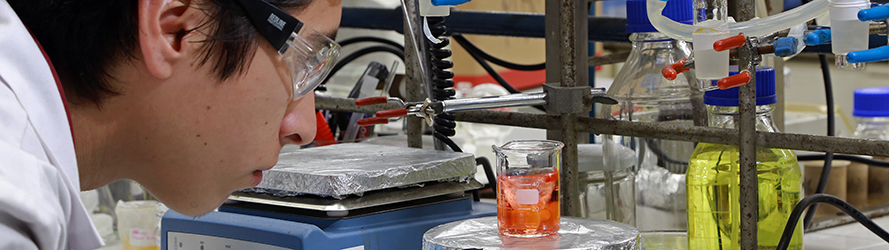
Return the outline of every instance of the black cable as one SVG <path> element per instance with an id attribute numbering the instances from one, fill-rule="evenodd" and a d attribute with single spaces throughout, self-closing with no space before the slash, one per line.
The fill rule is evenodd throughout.
<path id="1" fill-rule="evenodd" d="M 476 165 L 482 165 L 486 178 L 488 179 L 489 185 L 494 193 L 496 194 L 497 192 L 497 183 L 495 175 L 489 160 L 485 157 L 479 157 L 475 159 Z"/>
<path id="2" fill-rule="evenodd" d="M 888 243 L 889 243 L 889 234 L 866 216 L 851 205 L 836 197 L 825 194 L 814 194 L 802 199 L 796 206 L 792 212 L 785 227 L 781 238 L 775 250 L 785 250 L 787 249 L 795 229 L 795 224 L 798 223 L 801 214 L 808 206 L 817 204 L 818 203 L 824 203 L 832 205 L 850 216 L 869 230 Z"/>
<path id="3" fill-rule="evenodd" d="M 342 47 L 356 43 L 367 42 L 373 42 L 386 44 L 400 49 L 403 51 L 404 50 L 404 46 L 394 41 L 387 39 L 378 37 L 366 36 L 358 37 L 350 38 L 337 43 Z"/>
<path id="4" fill-rule="evenodd" d="M 525 65 L 508 62 L 501 59 L 495 57 L 483 51 L 476 46 L 460 34 L 456 34 L 452 36 L 464 49 L 471 54 L 476 54 L 485 60 L 497 65 L 507 68 L 516 70 L 525 71 L 532 71 L 541 70 L 545 69 L 545 61 L 544 63 L 529 65 Z"/>
<path id="5" fill-rule="evenodd" d="M 513 94 L 522 93 L 513 87 L 507 82 L 488 64 L 486 60 L 480 57 L 480 55 L 473 53 L 469 53 L 473 58 L 475 60 L 479 63 L 488 74 L 492 76 L 496 82 L 506 89 L 509 92 Z M 468 45 L 464 44 L 465 41 L 461 41 L 460 39 L 455 39 L 462 47 L 467 48 Z"/>
<path id="6" fill-rule="evenodd" d="M 504 79 L 488 64 L 486 60 L 482 58 L 478 55 L 474 53 L 469 53 L 472 58 L 477 61 L 489 75 L 491 75 L 494 80 L 500 85 L 506 89 L 509 93 L 516 94 L 521 92 L 513 87 Z M 545 112 L 544 106 L 537 105 L 532 107 Z M 460 45 L 465 48 L 469 45 L 464 44 L 460 39 L 455 39 Z"/>
<path id="7" fill-rule="evenodd" d="M 834 104 L 832 86 L 830 74 L 829 64 L 825 55 L 823 54 L 818 54 L 824 83 L 824 85 L 827 109 L 827 136 L 835 136 L 835 123 Z M 834 156 L 832 152 L 826 152 L 824 160 L 824 164 L 815 193 L 815 194 L 819 194 L 823 193 L 826 187 L 832 165 L 832 161 Z M 804 220 L 804 227 L 808 229 L 819 205 L 815 204 L 808 210 Z"/>
<path id="8" fill-rule="evenodd" d="M 432 36 L 438 37 L 441 42 L 437 44 L 427 40 L 428 46 L 427 52 L 429 60 L 431 76 L 431 90 L 433 99 L 439 101 L 454 99 L 456 92 L 453 88 L 455 85 L 452 79 L 456 75 L 448 69 L 453 68 L 453 62 L 447 59 L 452 56 L 452 51 L 446 48 L 450 43 L 450 39 L 443 37 L 448 28 L 444 25 L 445 17 L 427 17 L 428 27 Z M 456 129 L 455 114 L 448 112 L 444 112 L 433 117 L 433 136 L 439 141 L 445 144 L 456 152 L 463 152 L 449 137 L 456 134 L 455 127 Z"/>
<path id="9" fill-rule="evenodd" d="M 833 158 L 837 160 L 845 160 L 864 164 L 872 166 L 879 167 L 889 168 L 889 161 L 884 161 L 871 159 L 860 156 L 855 155 L 835 154 L 834 153 Z M 822 160 L 826 158 L 826 154 L 814 154 L 810 155 L 803 155 L 797 156 L 798 161 L 805 161 Z"/>
<path id="10" fill-rule="evenodd" d="M 451 148 L 454 152 L 463 152 L 461 148 L 454 142 L 449 138 L 441 134 L 437 133 L 433 133 L 433 136 L 441 141 Z"/>
<path id="11" fill-rule="evenodd" d="M 331 71 L 321 84 L 325 84 L 332 76 L 347 64 L 362 56 L 372 53 L 379 52 L 386 52 L 391 53 L 403 59 L 404 57 L 404 50 L 399 50 L 398 48 L 387 45 L 379 45 L 367 47 L 350 54 L 337 62 L 335 66 L 331 70 Z"/>

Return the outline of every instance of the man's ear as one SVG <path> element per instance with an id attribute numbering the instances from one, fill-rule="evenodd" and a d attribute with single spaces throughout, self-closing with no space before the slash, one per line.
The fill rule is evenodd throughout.
<path id="1" fill-rule="evenodd" d="M 139 46 L 145 64 L 150 73 L 156 77 L 163 79 L 171 76 L 174 63 L 183 58 L 187 48 L 184 44 L 186 34 L 200 24 L 203 13 L 191 7 L 189 0 L 164 0 L 160 1 L 150 0 L 140 0 L 138 8 Z"/>

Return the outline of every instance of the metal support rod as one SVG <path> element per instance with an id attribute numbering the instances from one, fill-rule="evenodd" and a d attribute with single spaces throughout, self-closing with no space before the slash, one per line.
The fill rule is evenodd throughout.
<path id="1" fill-rule="evenodd" d="M 702 142 L 731 145 L 738 145 L 740 136 L 738 130 L 706 127 L 691 127 L 657 123 L 634 122 L 599 119 L 586 117 L 577 117 L 577 132 L 582 133 L 609 134 L 634 137 L 681 141 Z M 757 131 L 754 139 L 759 147 L 826 152 L 832 152 L 840 154 L 851 154 L 889 157 L 889 141 L 879 140 L 858 139 L 801 134 L 767 132 Z M 456 120 L 461 121 L 500 125 L 555 130 L 559 129 L 561 120 L 558 115 L 492 111 L 484 110 L 455 112 Z M 334 111 L 347 112 L 373 113 L 377 111 L 399 108 L 394 104 L 376 105 L 360 107 L 354 106 L 354 99 L 326 97 L 316 97 L 316 108 Z"/>
<path id="2" fill-rule="evenodd" d="M 741 249 L 758 250 L 757 233 L 758 207 L 758 185 L 756 155 L 756 148 L 757 146 L 755 126 L 756 123 L 755 118 L 756 100 L 755 95 L 755 68 L 745 67 L 742 66 L 740 70 L 749 69 L 751 73 L 751 81 L 747 84 L 741 87 L 739 91 L 739 107 L 740 113 L 738 122 L 740 131 L 739 142 L 739 172 L 740 178 L 739 183 L 740 217 L 741 221 L 740 226 L 741 231 L 740 242 Z M 741 51 L 748 51 L 741 54 L 752 53 L 756 53 L 748 50 Z M 742 55 L 742 59 L 750 57 Z"/>
<path id="3" fill-rule="evenodd" d="M 535 93 L 521 94 L 515 94 L 496 97 L 468 98 L 456 99 L 441 101 L 442 110 L 437 112 L 452 112 L 470 110 L 507 107 L 522 106 L 530 106 L 546 104 L 546 93 L 540 92 Z"/>
<path id="4" fill-rule="evenodd" d="M 602 56 L 588 57 L 588 66 L 592 67 L 595 66 L 605 65 L 617 63 L 625 62 L 629 56 L 630 52 L 624 52 L 620 53 L 616 53 Z"/>
<path id="5" fill-rule="evenodd" d="M 702 142 L 731 145 L 738 145 L 740 141 L 739 130 L 721 128 L 680 126 L 667 124 L 609 120 L 585 117 L 578 117 L 577 122 L 577 132 L 582 133 L 609 134 L 633 137 L 681 141 Z M 799 134 L 757 131 L 754 138 L 759 147 L 826 152 L 829 151 L 837 153 L 879 156 L 889 156 L 889 141 L 846 138 Z M 560 118 L 556 115 L 490 111 L 468 111 L 456 112 L 456 120 L 470 122 L 544 129 L 555 129 L 560 127 Z"/>
<path id="6" fill-rule="evenodd" d="M 748 70 L 751 74 L 751 79 L 749 83 L 740 87 L 739 94 L 739 116 L 738 120 L 740 133 L 739 138 L 739 181 L 740 239 L 740 250 L 758 250 L 757 230 L 758 210 L 758 185 L 756 153 L 757 142 L 756 137 L 756 75 L 754 57 L 758 55 L 755 47 L 748 45 L 740 48 L 739 53 L 739 70 Z M 747 21 L 755 17 L 755 0 L 737 0 L 737 21 Z"/>
<path id="7" fill-rule="evenodd" d="M 558 87 L 574 87 L 580 84 L 586 85 L 588 81 L 587 28 L 587 2 L 579 0 L 555 0 L 546 2 L 546 22 L 547 81 Z M 562 150 L 562 166 L 560 178 L 561 212 L 567 216 L 582 216 L 579 182 L 577 150 L 577 144 L 589 140 L 585 134 L 581 140 L 576 130 L 576 118 L 581 114 L 558 114 L 550 109 L 548 113 L 552 115 L 559 115 L 560 125 L 557 130 L 549 129 L 546 134 L 548 139 L 561 141 L 566 145 Z"/>
<path id="8" fill-rule="evenodd" d="M 406 89 L 405 101 L 412 102 L 418 102 L 424 100 L 425 95 L 423 90 L 425 89 L 423 78 L 426 77 L 420 69 L 420 64 L 425 63 L 422 58 L 418 58 L 415 53 L 405 53 L 406 77 L 405 81 Z M 422 148 L 422 133 L 425 126 L 423 119 L 419 117 L 406 117 L 406 132 L 408 139 L 408 146 L 414 148 Z M 416 0 L 405 0 L 407 12 L 410 16 L 404 18 L 404 30 L 408 30 L 410 26 L 407 20 L 417 20 L 418 13 L 416 12 L 417 6 Z M 405 36 L 404 41 L 405 47 L 405 51 L 415 51 L 419 45 L 422 49 L 422 44 L 418 44 L 409 36 Z"/>
<path id="9" fill-rule="evenodd" d="M 361 107 L 355 105 L 355 99 L 315 96 L 315 109 L 345 112 L 353 112 L 369 114 L 373 114 L 378 111 L 404 108 L 404 107 L 394 103 L 381 104 L 379 105 L 359 106 Z"/>

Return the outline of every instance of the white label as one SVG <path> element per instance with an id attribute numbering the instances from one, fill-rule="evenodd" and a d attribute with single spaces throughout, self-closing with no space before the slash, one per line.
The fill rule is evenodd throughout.
<path id="1" fill-rule="evenodd" d="M 533 205 L 538 203 L 539 199 L 539 191 L 536 189 L 520 189 L 516 190 L 516 199 L 518 204 L 523 205 Z"/>
<path id="2" fill-rule="evenodd" d="M 156 231 L 152 230 L 138 229 L 131 229 L 129 236 L 129 245 L 136 247 L 142 247 L 157 246 L 158 241 L 157 240 L 158 236 Z"/>
<path id="3" fill-rule="evenodd" d="M 363 245 L 358 246 L 349 248 L 341 249 L 342 250 L 363 250 L 365 249 Z"/>
<path id="4" fill-rule="evenodd" d="M 288 250 L 289 248 L 265 244 L 256 242 L 232 239 L 227 238 L 196 234 L 176 232 L 167 232 L 167 250 L 202 250 L 206 249 L 237 250 L 242 250 L 246 249 L 253 250 Z"/>

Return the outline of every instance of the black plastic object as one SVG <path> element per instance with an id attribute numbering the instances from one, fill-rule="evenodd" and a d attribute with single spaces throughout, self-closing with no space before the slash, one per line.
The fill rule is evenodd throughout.
<path id="1" fill-rule="evenodd" d="M 256 28 L 272 45 L 275 49 L 280 51 L 286 44 L 288 38 L 295 32 L 299 32 L 303 26 L 303 23 L 294 17 L 287 13 L 264 1 L 250 0 L 238 0 L 237 2 L 244 8 L 247 13 L 249 18 Z"/>
<path id="2" fill-rule="evenodd" d="M 441 42 L 436 44 L 428 40 L 428 56 L 431 70 L 432 96 L 434 100 L 441 101 L 454 99 L 455 94 L 453 77 L 454 73 L 448 70 L 454 67 L 453 62 L 447 59 L 452 55 L 451 50 L 444 48 L 451 43 L 448 38 L 443 36 L 447 28 L 444 24 L 444 17 L 427 17 L 427 21 L 432 35 L 438 38 Z M 454 151 L 462 151 L 449 137 L 455 135 L 456 118 L 453 113 L 447 112 L 436 115 L 433 119 L 433 136 L 450 147 Z"/>

